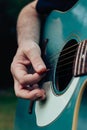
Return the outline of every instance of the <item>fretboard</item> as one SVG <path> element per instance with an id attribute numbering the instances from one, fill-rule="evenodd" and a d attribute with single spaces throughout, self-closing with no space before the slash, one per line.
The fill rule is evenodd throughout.
<path id="1" fill-rule="evenodd" d="M 82 41 L 84 42 L 79 43 L 79 46 L 78 47 L 76 56 L 74 64 L 74 76 L 79 76 L 87 74 L 87 40 Z"/>

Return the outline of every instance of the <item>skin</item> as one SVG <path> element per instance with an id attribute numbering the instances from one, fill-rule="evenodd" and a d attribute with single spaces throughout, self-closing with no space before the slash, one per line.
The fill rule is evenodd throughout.
<path id="1" fill-rule="evenodd" d="M 17 22 L 17 34 L 18 46 L 17 51 L 15 55 L 11 64 L 11 71 L 14 81 L 14 90 L 17 97 L 25 98 L 26 99 L 35 100 L 39 98 L 41 100 L 45 99 L 46 95 L 45 91 L 42 89 L 40 89 L 38 83 L 45 75 L 46 70 L 47 70 L 45 65 L 41 57 L 41 52 L 38 43 L 39 43 L 40 29 L 40 22 L 39 15 L 37 12 L 35 8 L 37 1 L 38 0 L 35 0 L 35 1 L 29 4 L 23 8 L 19 15 Z"/>

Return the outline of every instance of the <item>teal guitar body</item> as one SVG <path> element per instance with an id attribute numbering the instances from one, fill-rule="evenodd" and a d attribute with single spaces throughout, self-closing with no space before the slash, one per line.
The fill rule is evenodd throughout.
<path id="1" fill-rule="evenodd" d="M 79 0 L 72 8 L 65 12 L 60 12 L 56 10 L 52 11 L 48 17 L 47 18 L 44 26 L 42 42 L 40 45 L 42 49 L 43 57 L 47 66 L 48 70 L 46 77 L 42 80 L 41 86 L 46 92 L 46 100 L 42 101 L 36 101 L 33 107 L 33 109 L 32 114 L 29 114 L 28 111 L 30 101 L 28 100 L 22 99 L 18 99 L 18 103 L 15 120 L 14 129 L 15 130 L 87 130 L 87 1 L 85 0 Z"/>

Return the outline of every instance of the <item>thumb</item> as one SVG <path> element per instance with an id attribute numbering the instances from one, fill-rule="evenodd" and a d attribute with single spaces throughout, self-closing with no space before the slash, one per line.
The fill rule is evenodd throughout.
<path id="1" fill-rule="evenodd" d="M 28 54 L 27 55 L 34 69 L 37 73 L 41 74 L 46 71 L 46 66 L 42 58 L 41 57 L 41 52 L 39 46 L 37 44 L 33 44 L 33 45 L 28 52 Z"/>

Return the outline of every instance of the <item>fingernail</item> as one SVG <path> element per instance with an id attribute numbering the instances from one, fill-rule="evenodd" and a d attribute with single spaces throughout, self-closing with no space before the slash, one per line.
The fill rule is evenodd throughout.
<path id="1" fill-rule="evenodd" d="M 41 94 L 36 94 L 37 99 L 38 98 L 41 97 Z"/>
<path id="2" fill-rule="evenodd" d="M 41 97 L 38 93 L 36 96 L 37 96 L 36 100 L 45 100 L 46 99 L 46 95 L 45 94 L 42 96 Z"/>
<path id="3" fill-rule="evenodd" d="M 46 68 L 44 66 L 40 65 L 38 67 L 38 73 L 40 74 L 44 74 L 46 72 Z"/>
<path id="4" fill-rule="evenodd" d="M 38 68 L 38 70 L 42 70 L 44 67 L 41 65 L 39 65 Z"/>
<path id="5" fill-rule="evenodd" d="M 42 100 L 45 100 L 46 99 L 46 95 L 44 93 Z"/>

